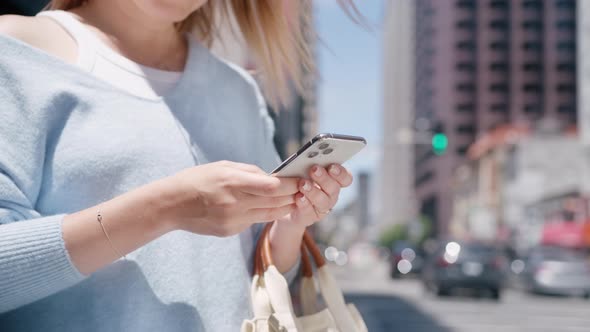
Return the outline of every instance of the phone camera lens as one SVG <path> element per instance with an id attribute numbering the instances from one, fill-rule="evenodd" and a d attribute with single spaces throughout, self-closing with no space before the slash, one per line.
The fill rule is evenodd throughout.
<path id="1" fill-rule="evenodd" d="M 325 155 L 329 154 L 333 152 L 333 149 L 332 148 L 329 148 L 325 149 L 322 153 Z"/>
<path id="2" fill-rule="evenodd" d="M 312 158 L 316 157 L 319 153 L 314 151 L 312 153 L 311 151 L 308 155 L 308 158 Z"/>
<path id="3" fill-rule="evenodd" d="M 318 148 L 321 150 L 323 150 L 327 148 L 328 146 L 329 148 L 329 144 L 327 143 L 324 143 L 320 144 Z"/>

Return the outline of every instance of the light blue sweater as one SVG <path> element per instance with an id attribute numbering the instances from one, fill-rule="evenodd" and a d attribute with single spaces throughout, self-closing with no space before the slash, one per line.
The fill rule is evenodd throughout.
<path id="1" fill-rule="evenodd" d="M 229 160 L 258 165 L 270 171 L 278 160 L 272 141 L 273 127 L 263 100 L 254 81 L 247 73 L 218 59 L 197 42 L 192 42 L 185 72 L 176 88 L 163 98 L 151 100 L 131 95 L 95 78 L 75 67 L 12 38 L 0 36 L 0 331 L 236 331 L 251 311 L 249 295 L 253 243 L 258 231 L 252 228 L 239 235 L 227 238 L 203 236 L 181 231 L 172 232 L 127 255 L 128 261 L 120 260 L 88 277 L 81 275 L 70 260 L 62 238 L 61 223 L 65 214 L 87 208 L 147 183 L 199 164 L 222 160 Z M 291 279 L 295 269 L 288 273 Z"/>

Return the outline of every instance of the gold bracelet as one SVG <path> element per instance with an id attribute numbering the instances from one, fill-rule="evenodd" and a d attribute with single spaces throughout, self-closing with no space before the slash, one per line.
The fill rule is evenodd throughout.
<path id="1" fill-rule="evenodd" d="M 98 209 L 97 214 L 97 220 L 101 227 L 103 232 L 109 243 L 112 249 L 116 254 L 117 256 L 121 257 L 125 260 L 126 260 L 126 256 L 121 254 L 119 250 L 117 250 L 108 234 L 104 225 L 102 221 L 102 216 L 100 210 L 101 209 Z"/>

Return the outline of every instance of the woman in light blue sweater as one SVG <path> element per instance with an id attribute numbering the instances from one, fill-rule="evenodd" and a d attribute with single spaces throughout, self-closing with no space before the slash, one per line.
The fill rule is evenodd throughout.
<path id="1" fill-rule="evenodd" d="M 270 239 L 277 268 L 291 280 L 296 270 L 303 229 L 321 219 L 336 203 L 340 190 L 353 182 L 350 173 L 340 165 L 310 169 L 311 180 L 279 178 L 266 175 L 279 161 L 272 143 L 273 127 L 257 85 L 246 72 L 213 56 L 205 46 L 216 34 L 214 19 L 233 14 L 246 42 L 259 56 L 272 96 L 282 96 L 286 77 L 299 78 L 298 66 L 308 55 L 296 31 L 285 22 L 282 1 L 262 0 L 201 1 L 197 0 L 54 0 L 49 11 L 32 18 L 13 16 L 0 17 L 0 331 L 235 331 L 250 314 L 249 288 L 253 247 L 261 222 L 273 222 Z M 216 6 L 221 7 L 221 15 L 213 14 Z"/>

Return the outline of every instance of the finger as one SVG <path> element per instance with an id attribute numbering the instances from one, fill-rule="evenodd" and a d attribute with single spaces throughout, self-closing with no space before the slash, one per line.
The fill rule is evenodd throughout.
<path id="1" fill-rule="evenodd" d="M 228 161 L 222 161 L 225 166 L 245 171 L 246 172 L 258 174 L 267 174 L 262 169 L 255 165 Z"/>
<path id="2" fill-rule="evenodd" d="M 252 209 L 255 208 L 272 208 L 284 206 L 296 203 L 295 202 L 295 195 L 291 195 L 271 197 L 262 196 L 247 194 L 248 196 L 244 199 L 248 207 Z"/>
<path id="3" fill-rule="evenodd" d="M 313 205 L 311 203 L 307 198 L 306 196 L 301 193 L 299 193 L 295 196 L 296 204 L 298 209 L 296 212 L 300 213 L 301 216 L 310 216 L 312 220 L 313 219 L 318 219 L 318 214 L 315 210 Z"/>
<path id="4" fill-rule="evenodd" d="M 336 164 L 332 165 L 328 167 L 328 172 L 332 178 L 336 180 L 340 185 L 342 188 L 347 187 L 351 185 L 353 181 L 353 177 L 348 170 L 340 165 Z"/>
<path id="5" fill-rule="evenodd" d="M 261 196 L 272 197 L 292 195 L 298 192 L 297 179 L 293 178 L 283 178 L 275 177 L 264 174 L 257 174 L 246 172 L 242 172 L 236 176 L 235 185 L 240 191 L 254 195 Z"/>
<path id="6" fill-rule="evenodd" d="M 310 202 L 318 213 L 329 211 L 332 207 L 332 203 L 331 199 L 324 191 L 317 187 L 313 185 L 311 181 L 304 179 L 300 181 L 300 190 Z"/>
<path id="7" fill-rule="evenodd" d="M 333 177 L 329 175 L 325 168 L 316 165 L 311 168 L 309 172 L 310 176 L 319 186 L 332 200 L 332 203 L 336 201 L 339 194 L 341 187 L 340 183 L 336 181 Z"/>
<path id="8" fill-rule="evenodd" d="M 294 196 L 295 198 L 295 202 L 298 208 L 300 209 L 311 208 L 311 205 L 308 199 L 302 193 L 298 193 Z"/>
<path id="9" fill-rule="evenodd" d="M 305 220 L 306 223 L 312 221 L 314 222 L 319 220 L 320 218 L 314 208 L 306 197 L 301 193 L 295 194 L 295 198 L 297 209 L 291 213 L 291 217 L 295 220 Z"/>
<path id="10" fill-rule="evenodd" d="M 273 208 L 267 208 L 253 209 L 249 210 L 246 214 L 247 219 L 257 223 L 273 221 L 277 219 L 281 218 L 291 213 L 295 210 L 296 206 L 295 204 L 289 204 L 289 205 Z"/>

